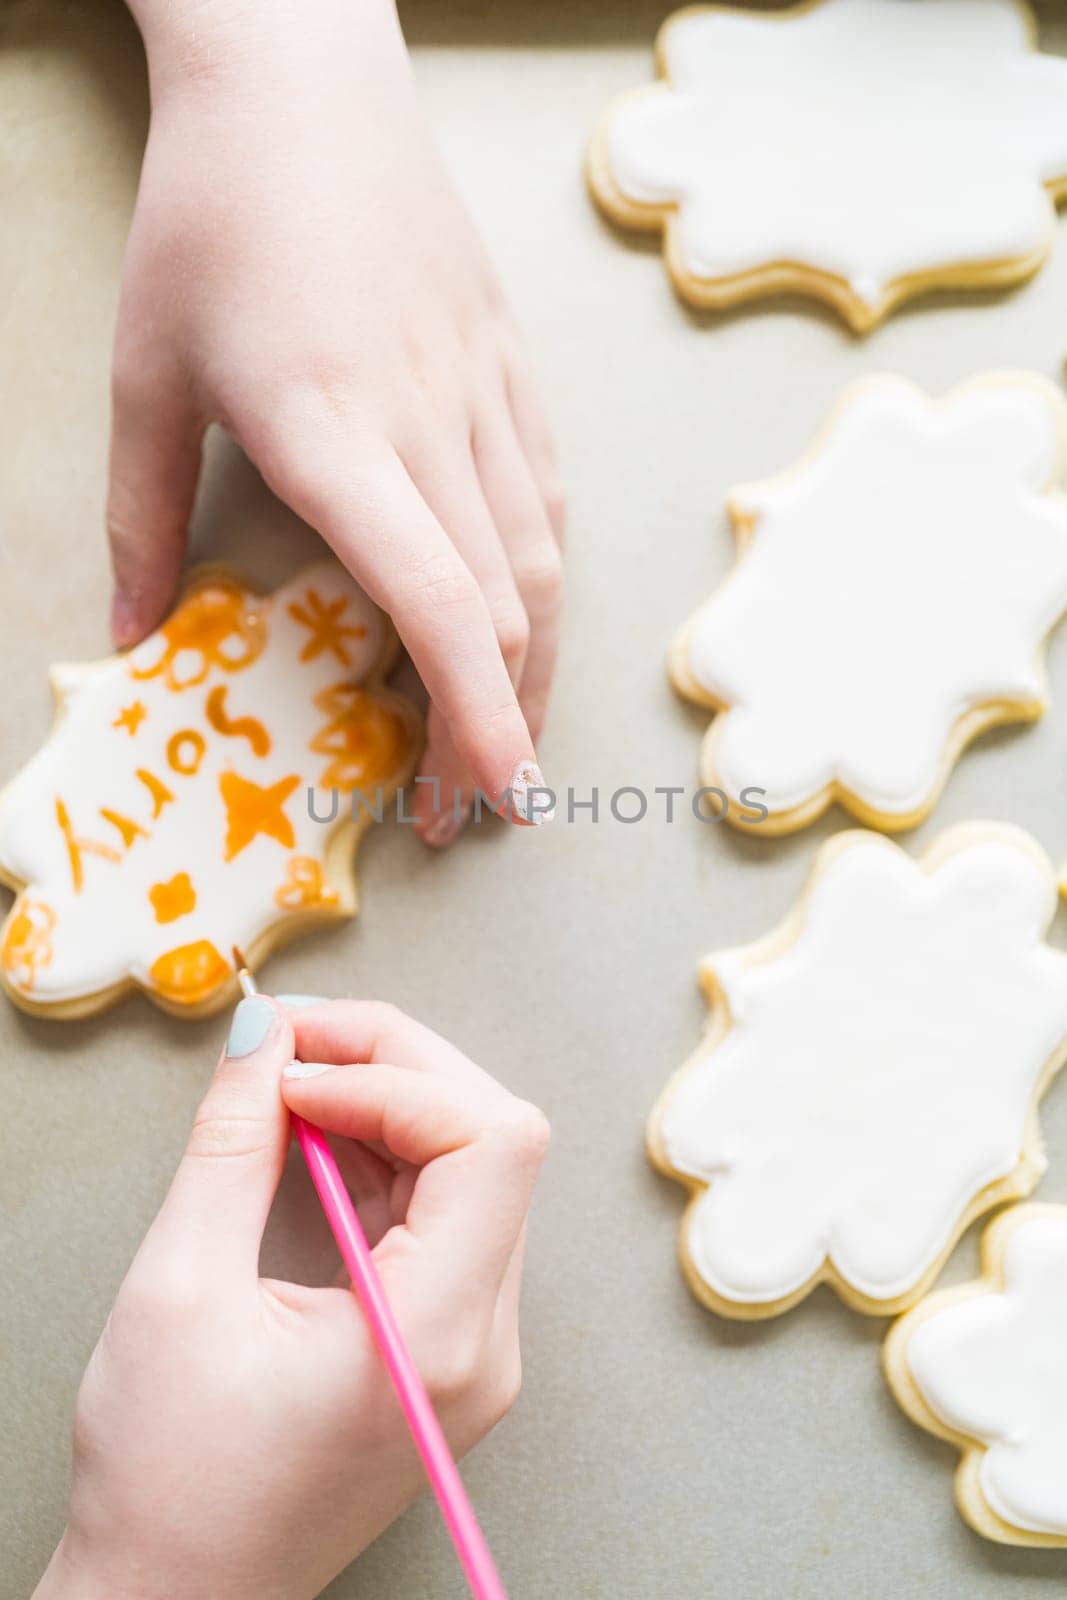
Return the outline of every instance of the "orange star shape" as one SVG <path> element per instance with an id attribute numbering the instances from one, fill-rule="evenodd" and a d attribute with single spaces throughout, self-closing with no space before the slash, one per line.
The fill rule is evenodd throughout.
<path id="1" fill-rule="evenodd" d="M 294 601 L 288 605 L 289 614 L 309 630 L 310 636 L 301 653 L 300 661 L 311 661 L 326 651 L 332 652 L 343 666 L 351 666 L 351 659 L 344 643 L 345 638 L 357 639 L 366 637 L 365 627 L 344 624 L 342 618 L 349 602 L 345 595 L 325 605 L 316 590 L 309 588 L 303 603 Z"/>
<path id="2" fill-rule="evenodd" d="M 268 787 L 261 786 L 232 772 L 220 774 L 220 792 L 228 815 L 224 859 L 230 861 L 260 834 L 271 837 L 288 849 L 293 849 L 295 839 L 292 824 L 284 811 L 284 804 L 300 781 L 298 774 L 291 775 Z"/>
<path id="3" fill-rule="evenodd" d="M 112 726 L 116 728 L 125 728 L 132 738 L 135 735 L 141 723 L 145 718 L 147 714 L 146 708 L 140 700 L 136 700 L 124 708 L 113 722 Z"/>

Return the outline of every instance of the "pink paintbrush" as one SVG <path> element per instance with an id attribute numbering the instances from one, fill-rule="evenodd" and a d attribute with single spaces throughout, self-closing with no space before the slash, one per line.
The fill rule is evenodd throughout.
<path id="1" fill-rule="evenodd" d="M 387 1368 L 475 1600 L 507 1600 L 507 1596 L 434 1409 L 392 1311 L 361 1224 L 325 1135 L 320 1129 L 292 1113 L 292 1125 L 314 1184 L 380 1355 Z M 241 952 L 235 945 L 233 954 L 242 993 L 248 997 L 260 992 Z"/>

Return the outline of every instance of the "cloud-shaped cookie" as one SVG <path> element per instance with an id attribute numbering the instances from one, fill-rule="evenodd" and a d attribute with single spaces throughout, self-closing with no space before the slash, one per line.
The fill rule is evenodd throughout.
<path id="1" fill-rule="evenodd" d="M 387 621 L 336 563 L 325 561 L 303 572 L 271 597 L 259 597 L 228 572 L 209 569 L 196 578 L 164 625 L 131 654 L 52 673 L 60 713 L 47 744 L 0 795 L 0 877 L 19 892 L 0 934 L 0 980 L 23 1008 L 61 1017 L 98 1011 L 136 985 L 167 1010 L 196 1016 L 220 1009 L 236 992 L 231 947 L 236 943 L 257 963 L 279 944 L 308 926 L 352 914 L 356 906 L 353 867 L 356 839 L 373 814 L 386 809 L 414 767 L 421 721 L 410 703 L 380 686 L 396 642 Z M 310 804 L 309 790 L 334 790 Z"/>
<path id="2" fill-rule="evenodd" d="M 991 1206 L 1029 1192 L 1044 1166 L 1036 1115 L 1037 1097 L 1067 1055 L 1067 956 L 1042 941 L 1057 904 L 1056 876 L 1040 849 L 1019 829 L 991 822 L 950 829 L 920 862 L 880 835 L 856 831 L 840 834 L 822 848 L 804 899 L 782 925 L 761 943 L 710 957 L 700 971 L 713 1013 L 711 1029 L 691 1060 L 672 1080 L 651 1115 L 648 1148 L 655 1164 L 692 1190 L 682 1229 L 682 1255 L 688 1281 L 700 1300 L 727 1315 L 754 1319 L 787 1310 L 824 1279 L 856 1308 L 879 1315 L 909 1306 L 927 1289 L 965 1225 Z"/>
<path id="3" fill-rule="evenodd" d="M 1047 702 L 1041 651 L 1046 635 L 1067 607 L 1067 499 L 1060 487 L 1067 465 L 1067 405 L 1046 380 L 1018 372 L 979 377 L 936 402 L 900 378 L 867 378 L 845 392 L 811 451 L 782 478 L 736 488 L 728 503 L 740 546 L 737 567 L 680 634 L 671 655 L 671 676 L 682 694 L 718 711 L 703 747 L 702 776 L 728 798 L 730 819 L 744 826 L 754 818 L 744 791 L 760 789 L 769 815 L 754 828 L 757 833 L 784 833 L 805 825 L 837 799 L 866 823 L 886 829 L 911 828 L 930 812 L 962 747 L 993 723 L 1036 719 Z"/>
<path id="4" fill-rule="evenodd" d="M 907 1413 L 925 1429 L 954 1443 L 963 1453 L 956 1479 L 956 1498 L 962 1514 L 980 1534 L 1002 1543 L 1067 1546 L 1067 1208 L 1046 1204 L 1010 1208 L 988 1228 L 982 1242 L 983 1278 L 932 1296 L 895 1324 L 885 1345 L 884 1362 L 891 1387 Z"/>
<path id="5" fill-rule="evenodd" d="M 656 44 L 661 81 L 624 96 L 609 109 L 593 138 L 588 169 L 593 195 L 611 218 L 625 226 L 665 231 L 667 265 L 680 294 L 696 304 L 720 309 L 765 294 L 796 290 L 832 303 L 856 331 L 866 331 L 908 297 L 936 287 L 993 287 L 1018 282 L 1040 267 L 1053 245 L 1055 201 L 1067 193 L 1067 61 L 1036 53 L 1034 17 L 1015 0 L 818 0 L 766 16 L 718 6 L 689 6 L 666 21 Z"/>

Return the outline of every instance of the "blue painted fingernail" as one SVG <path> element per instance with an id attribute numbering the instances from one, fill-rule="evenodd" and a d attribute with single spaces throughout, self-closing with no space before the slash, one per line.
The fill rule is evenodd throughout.
<path id="1" fill-rule="evenodd" d="M 302 994 L 281 994 L 274 997 L 278 1003 L 289 1008 L 297 1008 L 313 1006 L 328 1003 L 324 997 Z"/>
<path id="2" fill-rule="evenodd" d="M 266 1038 L 276 1015 L 274 1008 L 268 1000 L 260 995 L 241 1000 L 235 1011 L 226 1046 L 226 1055 L 230 1058 L 243 1058 L 257 1050 Z"/>

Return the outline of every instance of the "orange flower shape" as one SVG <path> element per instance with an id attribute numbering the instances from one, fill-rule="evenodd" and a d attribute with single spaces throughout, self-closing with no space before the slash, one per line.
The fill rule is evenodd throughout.
<path id="1" fill-rule="evenodd" d="M 338 898 L 336 891 L 327 883 L 321 863 L 312 857 L 294 856 L 288 863 L 286 875 L 275 894 L 275 903 L 286 910 L 294 910 L 309 906 L 335 904 Z"/>
<path id="2" fill-rule="evenodd" d="M 195 909 L 197 897 L 188 873 L 180 872 L 167 881 L 155 883 L 149 891 L 149 897 L 158 923 L 169 923 L 189 914 Z"/>
<path id="3" fill-rule="evenodd" d="M 0 964 L 8 977 L 28 990 L 32 989 L 38 972 L 51 962 L 53 954 L 51 936 L 56 920 L 54 911 L 45 902 L 24 897 L 6 927 L 0 952 Z"/>
<path id="4" fill-rule="evenodd" d="M 129 656 L 131 677 L 140 681 L 162 676 L 169 688 L 177 692 L 202 685 L 215 667 L 229 673 L 243 670 L 258 658 L 267 639 L 260 603 L 233 579 L 209 574 L 188 590 L 173 613 L 155 634 Z"/>

